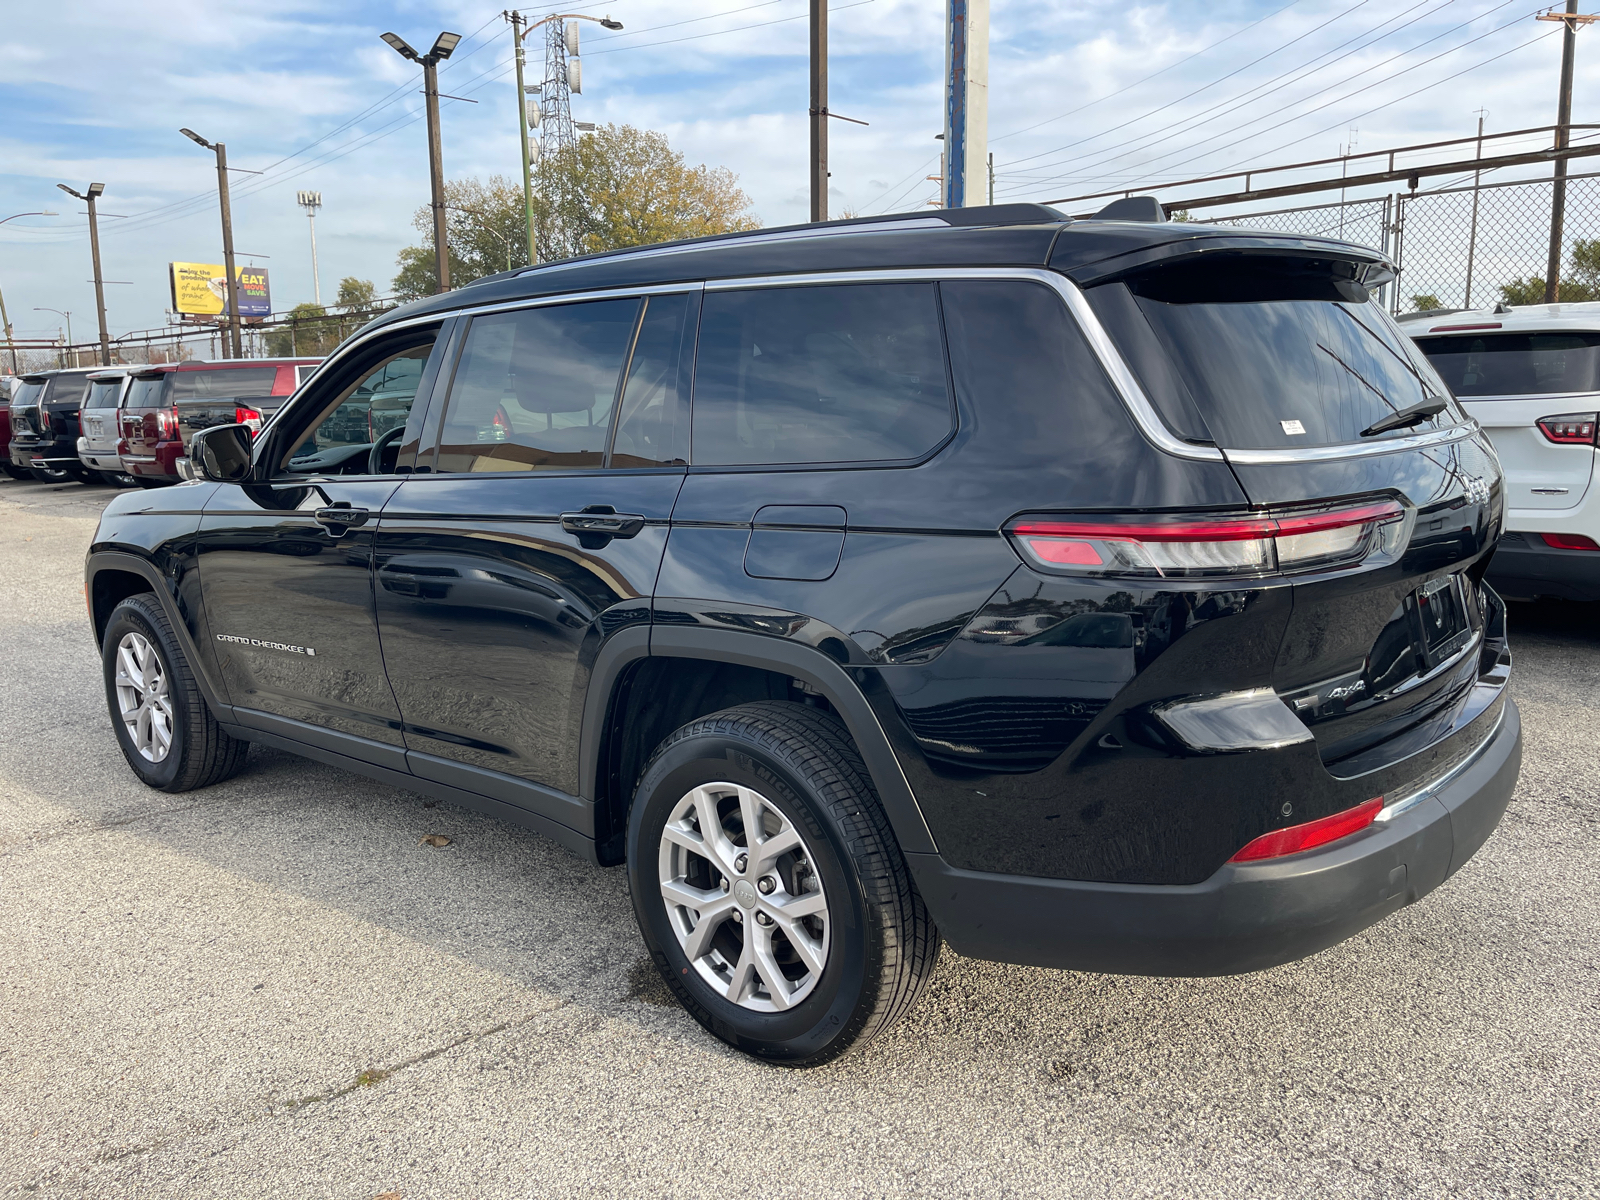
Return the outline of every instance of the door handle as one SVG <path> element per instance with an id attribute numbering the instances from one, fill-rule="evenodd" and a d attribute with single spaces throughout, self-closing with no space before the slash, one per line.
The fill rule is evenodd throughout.
<path id="1" fill-rule="evenodd" d="M 560 517 L 561 527 L 567 532 L 580 535 L 597 535 L 614 538 L 630 538 L 636 536 L 645 526 L 645 517 L 637 514 L 619 514 L 612 511 L 586 511 L 563 513 Z"/>
<path id="2" fill-rule="evenodd" d="M 345 504 L 320 508 L 314 511 L 314 518 L 320 524 L 331 529 L 339 528 L 340 530 L 365 524 L 370 516 L 369 510 L 353 508 Z"/>

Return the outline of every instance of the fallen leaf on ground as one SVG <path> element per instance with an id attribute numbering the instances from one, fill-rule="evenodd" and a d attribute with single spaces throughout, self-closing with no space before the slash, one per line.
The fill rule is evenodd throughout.
<path id="1" fill-rule="evenodd" d="M 442 848 L 451 844 L 451 839 L 443 835 L 433 834 L 424 836 L 420 839 L 418 844 L 423 844 L 438 848 Z"/>
<path id="2" fill-rule="evenodd" d="M 402 1193 L 397 1190 L 393 1191 L 387 1191 L 376 1196 L 373 1200 L 402 1200 Z"/>

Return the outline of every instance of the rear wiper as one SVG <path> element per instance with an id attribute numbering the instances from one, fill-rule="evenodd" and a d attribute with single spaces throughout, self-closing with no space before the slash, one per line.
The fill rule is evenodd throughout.
<path id="1" fill-rule="evenodd" d="M 1401 410 L 1379 420 L 1361 432 L 1360 437 L 1371 437 L 1397 429 L 1413 426 L 1444 411 L 1448 406 L 1448 399 L 1436 396 Z"/>

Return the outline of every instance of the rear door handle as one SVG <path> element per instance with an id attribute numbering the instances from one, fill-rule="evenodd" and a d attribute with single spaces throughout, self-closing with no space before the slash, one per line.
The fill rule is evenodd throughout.
<path id="1" fill-rule="evenodd" d="M 617 538 L 630 538 L 635 536 L 645 527 L 644 515 L 583 511 L 564 513 L 560 516 L 561 527 L 567 532 L 580 535 L 599 535 Z"/>
<path id="2" fill-rule="evenodd" d="M 317 522 L 331 529 L 337 527 L 341 529 L 360 526 L 366 523 L 370 515 L 369 510 L 346 506 L 327 506 L 315 510 L 314 517 Z"/>

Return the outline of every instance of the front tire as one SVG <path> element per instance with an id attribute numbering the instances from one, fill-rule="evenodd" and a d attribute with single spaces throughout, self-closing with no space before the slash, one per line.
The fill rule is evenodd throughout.
<path id="1" fill-rule="evenodd" d="M 201 694 L 165 611 L 151 593 L 141 593 L 122 601 L 110 615 L 102 645 L 104 674 L 109 709 L 118 743 L 130 767 L 147 786 L 176 794 L 231 779 L 244 765 L 249 743 L 231 737 L 221 729 Z"/>
<path id="2" fill-rule="evenodd" d="M 820 1066 L 885 1031 L 915 1006 L 936 963 L 941 940 L 915 887 L 869 776 L 845 730 L 832 717 L 797 703 L 741 705 L 691 722 L 664 740 L 646 767 L 636 793 L 628 829 L 628 870 L 636 917 L 657 969 L 688 1011 L 712 1034 L 753 1056 L 791 1066 Z"/>

